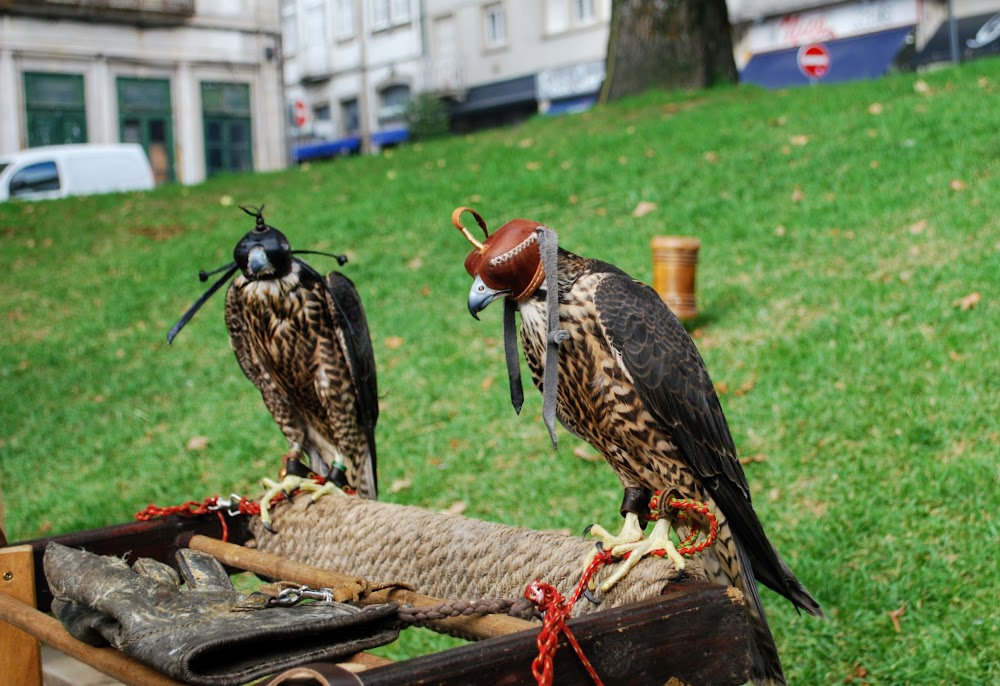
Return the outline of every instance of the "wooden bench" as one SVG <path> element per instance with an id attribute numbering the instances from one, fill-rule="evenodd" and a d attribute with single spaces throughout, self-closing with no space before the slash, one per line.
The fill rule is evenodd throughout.
<path id="1" fill-rule="evenodd" d="M 571 619 L 567 622 L 597 672 L 607 684 L 696 684 L 725 685 L 746 683 L 749 669 L 746 614 L 741 604 L 727 588 L 690 581 L 673 583 L 661 596 Z M 52 541 L 106 555 L 152 558 L 170 564 L 178 547 L 206 547 L 226 565 L 241 558 L 218 553 L 222 524 L 219 516 L 213 514 L 133 523 L 7 545 L 0 532 L 0 670 L 9 684 L 40 685 L 39 640 L 129 685 L 164 686 L 178 683 L 110 648 L 95 648 L 73 639 L 48 612 L 52 597 L 42 571 L 41 559 L 47 544 Z M 531 664 L 538 652 L 537 640 L 540 624 L 494 614 L 493 630 L 468 632 L 494 636 L 429 655 L 398 662 L 363 654 L 342 665 L 324 665 L 316 672 L 325 674 L 291 682 L 293 669 L 275 677 L 268 683 L 362 684 L 366 686 L 421 684 L 491 686 L 532 682 Z M 584 684 L 591 680 L 563 636 L 554 659 L 554 684 Z M 243 543 L 251 537 L 245 517 L 223 515 L 230 543 Z M 299 564 L 287 566 L 293 576 L 320 578 L 332 572 Z M 407 591 L 401 601 L 419 604 L 426 599 L 418 593 Z M 299 583 L 308 583 L 310 578 L 288 578 Z"/>

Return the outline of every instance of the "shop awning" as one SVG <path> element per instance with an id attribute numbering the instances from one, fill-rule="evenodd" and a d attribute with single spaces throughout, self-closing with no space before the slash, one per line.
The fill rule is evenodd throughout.
<path id="1" fill-rule="evenodd" d="M 829 55 L 829 65 L 825 75 L 817 82 L 839 82 L 875 78 L 884 75 L 904 44 L 913 27 L 903 27 L 831 41 L 823 43 Z M 800 68 L 798 63 L 799 47 L 754 55 L 740 73 L 740 81 L 759 85 L 769 89 L 811 84 L 813 80 L 807 77 Z"/>

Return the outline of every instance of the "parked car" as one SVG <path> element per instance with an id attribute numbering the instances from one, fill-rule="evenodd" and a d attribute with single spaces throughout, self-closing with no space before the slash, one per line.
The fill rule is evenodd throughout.
<path id="1" fill-rule="evenodd" d="M 148 158 L 139 144 L 73 144 L 31 148 L 0 157 L 0 202 L 12 199 L 49 199 L 69 196 L 152 189 L 154 185 L 154 177 Z"/>

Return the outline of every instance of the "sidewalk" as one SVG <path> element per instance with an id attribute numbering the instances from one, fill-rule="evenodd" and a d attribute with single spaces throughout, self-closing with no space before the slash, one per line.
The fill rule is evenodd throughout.
<path id="1" fill-rule="evenodd" d="M 73 658 L 66 655 L 49 646 L 43 644 L 41 648 L 41 655 L 44 686 L 123 686 L 120 682 Z"/>

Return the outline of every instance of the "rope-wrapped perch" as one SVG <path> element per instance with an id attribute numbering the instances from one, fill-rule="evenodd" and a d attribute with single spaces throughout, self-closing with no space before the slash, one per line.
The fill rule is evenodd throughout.
<path id="1" fill-rule="evenodd" d="M 290 503 L 280 503 L 271 511 L 275 533 L 267 532 L 256 518 L 250 523 L 258 549 L 288 559 L 373 580 L 404 583 L 423 594 L 448 599 L 521 598 L 528 583 L 538 579 L 568 593 L 579 581 L 588 554 L 594 552 L 594 542 L 551 532 L 536 531 L 417 508 L 336 495 L 327 496 L 309 506 L 309 497 L 303 494 Z M 681 574 L 667 558 L 649 558 L 642 561 L 611 590 L 600 595 L 600 606 L 583 601 L 574 605 L 574 615 L 631 603 L 658 595 Z M 705 577 L 696 557 L 688 560 L 683 575 L 698 580 Z M 594 579 L 599 584 L 615 570 L 614 564 L 601 568 Z"/>

